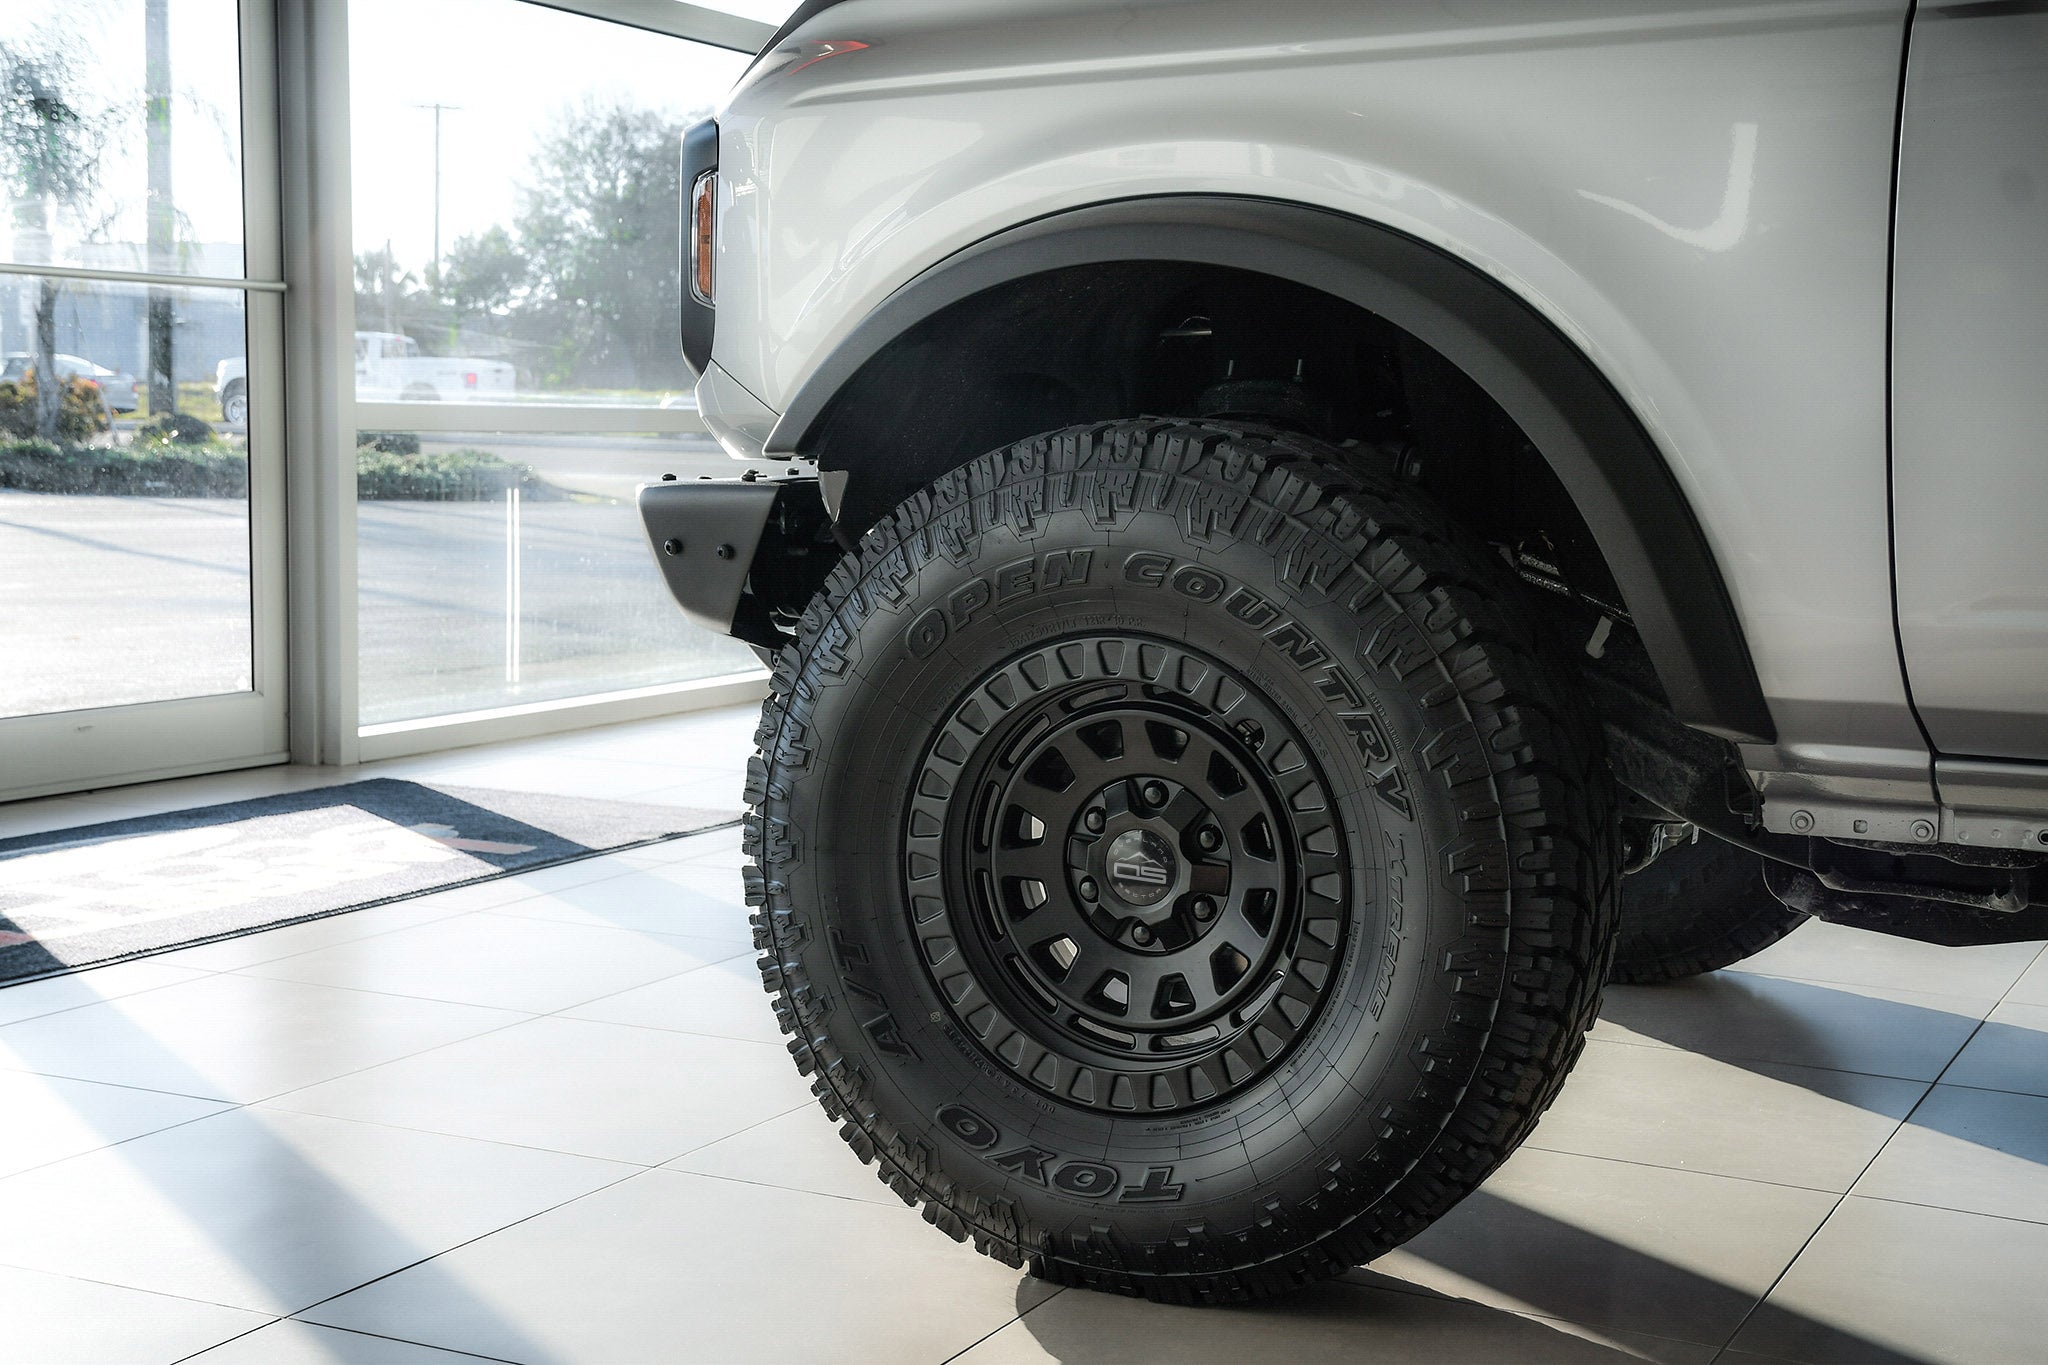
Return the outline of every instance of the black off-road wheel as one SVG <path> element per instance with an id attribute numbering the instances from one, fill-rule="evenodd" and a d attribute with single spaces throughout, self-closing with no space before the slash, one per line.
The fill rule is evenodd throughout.
<path id="1" fill-rule="evenodd" d="M 1577 1057 L 1606 972 L 1617 902 L 1617 819 L 1599 737 L 1569 670 L 1534 636 L 1500 560 L 1420 497 L 1313 440 L 1223 425 L 1156 420 L 1075 427 L 982 457 L 905 502 L 838 566 L 776 663 L 749 783 L 748 887 L 765 981 L 799 1067 L 855 1152 L 942 1231 L 1048 1280 L 1180 1302 L 1245 1301 L 1371 1260 L 1426 1227 L 1484 1179 L 1525 1138 Z"/>
<path id="2" fill-rule="evenodd" d="M 1609 979 L 1622 984 L 1659 984 L 1719 970 L 1747 958 L 1781 939 L 1808 918 L 1782 904 L 1767 888 L 1759 855 L 1703 834 L 1695 841 L 1667 851 L 1641 870 L 1623 878 L 1621 923 Z"/>

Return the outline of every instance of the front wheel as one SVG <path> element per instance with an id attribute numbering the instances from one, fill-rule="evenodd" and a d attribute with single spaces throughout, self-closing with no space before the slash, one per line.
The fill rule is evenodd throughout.
<path id="1" fill-rule="evenodd" d="M 221 397 L 221 404 L 224 424 L 239 427 L 246 426 L 248 415 L 248 403 L 245 383 L 241 381 L 230 381 Z"/>
<path id="2" fill-rule="evenodd" d="M 1473 1189 L 1528 1133 L 1569 1069 L 1596 1010 L 1616 908 L 1617 826 L 1598 736 L 1567 670 L 1529 631 L 1500 562 L 1409 490 L 1348 466 L 1346 453 L 1301 438 L 1205 423 L 1128 421 L 1062 431 L 983 457 L 903 504 L 839 565 L 776 664 L 749 783 L 748 882 L 765 980 L 799 1066 L 855 1151 L 941 1230 L 1050 1280 L 1188 1303 L 1256 1298 L 1341 1271 L 1410 1238 Z"/>

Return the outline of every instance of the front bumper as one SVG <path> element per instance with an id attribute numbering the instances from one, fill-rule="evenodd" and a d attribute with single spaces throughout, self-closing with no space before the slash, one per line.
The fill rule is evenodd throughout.
<path id="1" fill-rule="evenodd" d="M 818 479 L 793 470 L 774 479 L 749 471 L 741 478 L 641 485 L 637 502 L 654 556 L 669 589 L 692 623 L 766 649 L 780 648 L 810 597 L 840 555 L 823 506 Z"/>

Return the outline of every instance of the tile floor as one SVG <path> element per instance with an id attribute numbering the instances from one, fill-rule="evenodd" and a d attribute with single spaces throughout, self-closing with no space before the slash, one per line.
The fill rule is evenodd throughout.
<path id="1" fill-rule="evenodd" d="M 1232 1361 L 2010 1363 L 2048 1361 L 2048 959 L 2037 945 L 1946 951 L 1812 924 L 1738 969 L 1673 988 L 1615 990 L 1576 1075 L 1528 1145 L 1474 1197 L 1408 1246 L 1341 1281 L 1259 1309 L 1194 1311 L 1049 1289 L 934 1234 L 846 1153 L 785 1057 L 747 950 L 735 834 L 722 831 L 0 992 L 0 1360 L 28 1365 L 236 1365 L 826 1361 L 897 1365 Z M 737 709 L 375 766 L 375 772 L 696 804 L 736 804 L 752 712 Z M 284 767 L 0 807 L 1 836 L 362 776 Z"/>

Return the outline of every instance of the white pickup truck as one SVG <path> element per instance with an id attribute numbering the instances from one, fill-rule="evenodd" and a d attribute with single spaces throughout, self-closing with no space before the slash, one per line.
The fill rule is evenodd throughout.
<path id="1" fill-rule="evenodd" d="M 360 401 L 507 401 L 515 395 L 515 373 L 510 362 L 473 358 L 424 355 L 415 339 L 400 333 L 355 332 L 356 396 Z M 239 427 L 247 422 L 246 357 L 231 357 L 221 360 L 216 367 L 216 391 L 224 421 Z"/>

